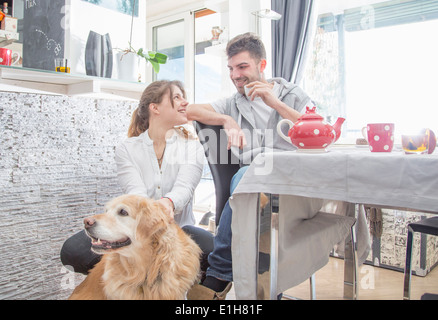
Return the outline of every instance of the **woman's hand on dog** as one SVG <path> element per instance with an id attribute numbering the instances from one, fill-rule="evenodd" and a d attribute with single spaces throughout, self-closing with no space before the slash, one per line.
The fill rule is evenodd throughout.
<path id="1" fill-rule="evenodd" d="M 163 206 L 164 210 L 164 212 L 170 216 L 172 221 L 174 220 L 174 205 L 172 201 L 170 199 L 166 198 L 162 198 L 159 200 L 156 201 L 161 204 Z"/>

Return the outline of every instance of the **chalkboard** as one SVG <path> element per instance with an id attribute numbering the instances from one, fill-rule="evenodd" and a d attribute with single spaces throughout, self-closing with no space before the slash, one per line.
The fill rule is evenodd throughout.
<path id="1" fill-rule="evenodd" d="M 64 53 L 65 31 L 64 27 L 65 9 L 65 0 L 29 0 L 25 2 L 23 30 L 23 67 L 55 71 L 55 58 L 64 58 Z"/>

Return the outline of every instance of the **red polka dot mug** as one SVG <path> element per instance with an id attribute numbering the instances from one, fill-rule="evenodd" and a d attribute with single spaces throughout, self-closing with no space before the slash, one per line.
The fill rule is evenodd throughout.
<path id="1" fill-rule="evenodd" d="M 391 152 L 393 148 L 394 142 L 394 127 L 395 127 L 394 123 L 373 123 L 368 125 L 362 129 L 362 133 L 364 137 L 368 140 L 369 147 L 371 152 Z"/>

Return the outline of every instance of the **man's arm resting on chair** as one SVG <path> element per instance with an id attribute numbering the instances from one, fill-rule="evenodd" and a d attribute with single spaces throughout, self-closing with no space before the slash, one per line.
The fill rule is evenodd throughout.
<path id="1" fill-rule="evenodd" d="M 221 114 L 215 111 L 213 107 L 209 104 L 192 104 L 187 107 L 187 117 L 189 121 L 198 121 L 207 125 L 222 125 L 228 137 L 228 150 L 232 146 L 236 146 L 242 149 L 246 144 L 246 139 L 244 134 L 240 127 L 235 120 L 231 117 L 227 115 Z"/>

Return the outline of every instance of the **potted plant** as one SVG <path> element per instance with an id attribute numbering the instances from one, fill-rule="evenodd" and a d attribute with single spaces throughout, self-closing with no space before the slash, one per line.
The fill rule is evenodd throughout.
<path id="1" fill-rule="evenodd" d="M 153 68 L 156 73 L 159 73 L 160 69 L 160 64 L 164 64 L 167 62 L 167 58 L 169 58 L 165 54 L 153 51 L 149 51 L 145 52 L 143 48 L 136 50 L 132 47 L 131 42 L 129 42 L 129 48 L 125 49 L 121 51 L 120 60 L 121 60 L 127 55 L 131 53 L 139 57 L 139 58 L 143 58 L 152 65 Z"/>
<path id="2" fill-rule="evenodd" d="M 133 31 L 134 11 L 136 0 L 133 1 L 132 10 L 131 23 L 130 34 L 129 47 L 123 50 L 120 50 L 117 56 L 118 64 L 119 79 L 134 81 L 141 79 L 135 79 L 139 75 L 138 70 L 141 59 L 145 59 L 149 63 L 151 64 L 156 74 L 160 71 L 160 64 L 165 64 L 167 61 L 167 55 L 158 52 L 146 50 L 146 51 L 142 48 L 137 50 L 132 47 L 132 35 Z"/>

